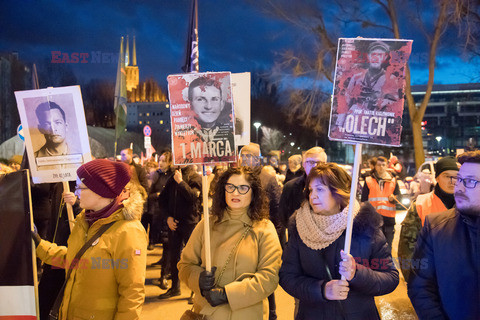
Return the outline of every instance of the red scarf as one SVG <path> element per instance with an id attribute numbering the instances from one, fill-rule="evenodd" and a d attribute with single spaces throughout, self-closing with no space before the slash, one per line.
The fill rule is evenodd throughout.
<path id="1" fill-rule="evenodd" d="M 90 227 L 94 222 L 95 222 L 100 219 L 106 218 L 121 208 L 123 208 L 123 202 L 124 198 L 118 197 L 108 205 L 102 209 L 98 210 L 99 211 L 87 210 L 85 212 L 85 219 L 88 223 Z"/>

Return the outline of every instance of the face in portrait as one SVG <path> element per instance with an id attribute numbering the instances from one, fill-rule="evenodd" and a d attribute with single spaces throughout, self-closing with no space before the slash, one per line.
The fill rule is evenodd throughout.
<path id="1" fill-rule="evenodd" d="M 223 101 L 220 83 L 212 79 L 202 77 L 194 80 L 189 84 L 188 95 L 192 110 L 196 113 L 196 118 L 202 127 L 203 128 L 212 128 L 219 124 L 219 119 L 225 106 L 225 102 Z"/>
<path id="2" fill-rule="evenodd" d="M 374 43 L 370 46 L 368 53 L 368 60 L 370 63 L 370 69 L 380 70 L 382 68 L 382 64 L 387 60 L 388 50 L 388 46 L 384 43 L 379 41 Z"/>
<path id="3" fill-rule="evenodd" d="M 36 153 L 36 157 L 42 157 L 68 154 L 68 147 L 66 142 L 66 138 L 68 130 L 68 126 L 64 110 L 57 104 L 53 102 L 48 102 L 39 104 L 35 111 L 38 121 L 38 129 L 40 133 L 44 135 L 46 142 Z"/>

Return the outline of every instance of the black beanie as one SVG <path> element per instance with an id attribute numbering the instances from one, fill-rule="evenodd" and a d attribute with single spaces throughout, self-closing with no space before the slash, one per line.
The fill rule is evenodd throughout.
<path id="1" fill-rule="evenodd" d="M 452 170 L 459 171 L 459 165 L 457 162 L 456 158 L 451 156 L 447 156 L 442 158 L 436 162 L 434 166 L 435 172 L 435 178 L 439 176 L 442 172 L 449 170 Z"/>

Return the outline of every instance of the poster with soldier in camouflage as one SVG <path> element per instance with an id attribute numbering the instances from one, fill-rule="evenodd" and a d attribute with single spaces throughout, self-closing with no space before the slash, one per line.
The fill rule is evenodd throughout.
<path id="1" fill-rule="evenodd" d="M 332 140 L 381 145 L 399 146 L 402 128 L 402 118 L 404 103 L 405 71 L 407 62 L 411 52 L 412 40 L 349 38 L 340 38 L 338 44 L 337 60 L 330 120 L 329 137 Z"/>

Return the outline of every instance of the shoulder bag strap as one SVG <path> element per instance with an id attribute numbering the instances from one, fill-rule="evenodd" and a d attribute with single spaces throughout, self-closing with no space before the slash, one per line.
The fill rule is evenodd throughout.
<path id="1" fill-rule="evenodd" d="M 219 276 L 215 282 L 215 287 L 219 283 L 226 269 L 226 268 L 232 257 L 236 251 L 240 243 L 246 236 L 248 232 L 251 228 L 248 224 L 244 232 L 237 242 L 232 250 L 229 255 L 219 275 Z"/>
<path id="2" fill-rule="evenodd" d="M 72 272 L 74 270 L 83 254 L 91 247 L 93 242 L 96 240 L 113 225 L 117 221 L 113 221 L 109 223 L 101 226 L 99 230 L 86 242 L 78 252 L 72 262 L 68 270 L 65 280 L 61 289 L 58 294 L 56 299 L 53 305 L 49 315 L 50 319 L 58 319 L 59 310 L 63 299 L 65 287 Z"/>

